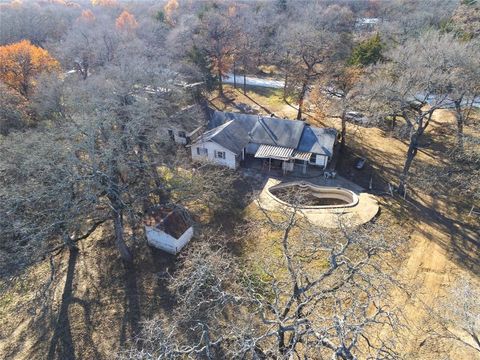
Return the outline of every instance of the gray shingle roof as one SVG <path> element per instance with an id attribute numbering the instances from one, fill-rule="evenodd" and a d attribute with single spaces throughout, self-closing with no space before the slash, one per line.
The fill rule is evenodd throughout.
<path id="1" fill-rule="evenodd" d="M 331 157 L 333 152 L 333 147 L 336 139 L 337 131 L 332 128 L 320 128 L 308 126 L 305 126 L 304 130 L 299 143 L 297 150 L 304 152 L 307 152 L 324 155 Z"/>
<path id="2" fill-rule="evenodd" d="M 243 114 L 211 110 L 208 128 L 210 129 L 199 138 L 196 142 L 207 141 L 213 141 L 238 155 L 248 143 L 253 143 L 291 148 L 295 149 L 302 152 L 307 152 L 331 156 L 336 137 L 336 130 L 311 127 L 303 122 L 295 120 L 290 120 L 268 117 L 262 117 L 258 115 Z"/>
<path id="3" fill-rule="evenodd" d="M 209 115 L 210 117 L 208 123 L 208 130 L 212 129 L 224 124 L 231 120 L 238 120 L 243 122 L 253 127 L 258 118 L 258 115 L 244 114 L 239 113 L 225 112 L 214 110 L 209 108 Z"/>
<path id="4" fill-rule="evenodd" d="M 248 132 L 254 124 L 250 121 L 239 121 L 229 120 L 228 122 L 204 133 L 196 142 L 200 142 L 213 141 L 236 154 L 240 153 L 246 145 L 250 142 Z"/>
<path id="5" fill-rule="evenodd" d="M 270 117 L 264 117 L 256 115 L 216 111 L 211 111 L 208 129 L 213 129 L 231 120 L 243 123 L 245 128 L 250 127 L 249 132 L 250 142 L 255 143 L 272 145 L 295 148 L 297 147 L 305 124 L 299 121 L 288 120 Z"/>
<path id="6" fill-rule="evenodd" d="M 302 121 L 297 121 L 287 120 L 269 117 L 258 117 L 258 119 L 250 133 L 251 138 L 251 142 L 255 143 L 272 145 L 291 148 L 297 148 L 305 125 Z"/>

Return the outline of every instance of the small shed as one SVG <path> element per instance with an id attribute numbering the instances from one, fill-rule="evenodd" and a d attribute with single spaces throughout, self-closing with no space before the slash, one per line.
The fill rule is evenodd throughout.
<path id="1" fill-rule="evenodd" d="M 193 221 L 187 210 L 181 207 L 176 207 L 170 208 L 163 207 L 152 210 L 145 220 L 145 227 L 147 242 L 149 245 L 174 255 L 178 254 L 185 245 L 190 241 L 194 234 Z"/>

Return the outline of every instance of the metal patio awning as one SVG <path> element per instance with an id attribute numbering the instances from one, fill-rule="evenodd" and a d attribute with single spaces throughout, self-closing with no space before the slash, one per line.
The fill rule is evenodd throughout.
<path id="1" fill-rule="evenodd" d="M 282 160 L 290 160 L 295 150 L 292 148 L 283 147 L 261 144 L 254 156 L 256 158 L 270 158 Z"/>
<path id="2" fill-rule="evenodd" d="M 295 150 L 294 150 L 292 155 L 291 158 L 292 159 L 300 160 L 309 161 L 312 154 L 308 152 L 303 152 Z"/>

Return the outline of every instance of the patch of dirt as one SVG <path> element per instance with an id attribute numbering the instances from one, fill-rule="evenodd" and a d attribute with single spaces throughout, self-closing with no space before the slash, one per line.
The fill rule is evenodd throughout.
<path id="1" fill-rule="evenodd" d="M 480 245 L 478 222 L 466 213 L 457 213 L 450 203 L 469 200 L 450 197 L 447 189 L 436 189 L 433 195 L 424 193 L 421 189 L 414 187 L 415 179 L 411 179 L 412 185 L 409 189 L 407 200 L 397 199 L 401 207 L 397 214 L 399 221 L 406 221 L 406 231 L 411 232 L 411 244 L 408 258 L 401 266 L 399 278 L 413 289 L 408 296 L 398 296 L 398 305 L 404 309 L 404 315 L 410 329 L 402 334 L 402 348 L 407 359 L 437 359 L 448 354 L 453 359 L 470 359 L 479 358 L 478 354 L 453 341 L 435 341 L 429 337 L 424 326 L 429 320 L 431 313 L 430 308 L 434 308 L 439 299 L 443 298 L 453 284 L 462 277 L 478 277 L 479 271 L 478 253 Z M 389 137 L 379 128 L 360 128 L 347 141 L 351 149 L 355 149 L 353 156 L 366 156 L 369 166 L 362 172 L 355 171 L 350 163 L 339 172 L 364 186 L 373 178 L 373 191 L 386 192 L 388 182 L 396 183 L 404 162 L 404 158 L 408 144 L 404 141 Z M 442 110 L 436 113 L 432 124 L 426 133 L 434 140 L 430 146 L 419 151 L 414 161 L 412 172 L 426 164 L 433 165 L 444 165 L 448 160 L 445 155 L 446 137 L 451 137 L 454 118 L 450 111 Z"/>

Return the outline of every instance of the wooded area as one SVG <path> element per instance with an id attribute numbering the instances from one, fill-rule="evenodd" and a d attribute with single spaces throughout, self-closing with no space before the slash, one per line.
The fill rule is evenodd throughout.
<path id="1" fill-rule="evenodd" d="M 0 317 L 7 319 L 0 331 L 0 358 L 94 359 L 462 359 L 480 355 L 479 263 L 480 145 L 480 0 L 308 0 L 230 1 L 13 0 L 0 2 L 0 305 Z M 377 191 L 382 210 L 372 223 L 353 228 L 341 223 L 335 232 L 311 225 L 298 211 L 272 214 L 260 207 L 251 213 L 260 185 L 237 171 L 191 161 L 188 148 L 171 142 L 167 131 L 206 120 L 208 107 L 245 105 L 236 100 L 240 95 L 258 105 L 258 115 L 286 117 L 286 113 L 276 114 L 252 95 L 272 90 L 247 85 L 246 76 L 284 82 L 275 94 L 278 107 L 299 120 L 339 129 L 339 173 L 348 177 L 353 171 L 348 160 L 369 150 L 367 181 L 386 185 Z M 456 280 L 437 293 L 438 305 L 428 307 L 430 317 L 414 348 L 401 348 L 413 326 L 404 317 L 407 306 L 399 301 L 415 292 L 413 282 L 399 275 L 407 265 L 414 235 L 427 224 L 449 235 L 452 243 L 440 245 L 463 281 Z M 143 224 L 149 210 L 169 206 L 187 207 L 195 221 L 195 239 L 177 258 L 147 247 Z M 421 235 L 433 242 L 442 237 L 432 230 Z M 224 82 L 233 73 L 234 85 Z M 364 120 L 352 121 L 356 113 Z"/>

